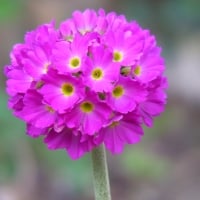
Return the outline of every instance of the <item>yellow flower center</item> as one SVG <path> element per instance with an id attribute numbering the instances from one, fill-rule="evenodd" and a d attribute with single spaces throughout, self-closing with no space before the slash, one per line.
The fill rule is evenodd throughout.
<path id="1" fill-rule="evenodd" d="M 95 68 L 92 72 L 91 76 L 92 76 L 93 79 L 97 80 L 101 80 L 103 77 L 103 71 L 99 68 Z"/>
<path id="2" fill-rule="evenodd" d="M 63 83 L 61 89 L 63 94 L 66 96 L 71 96 L 74 92 L 74 88 L 72 84 L 68 83 L 64 83 L 64 85 Z"/>
<path id="3" fill-rule="evenodd" d="M 94 110 L 94 106 L 91 102 L 87 101 L 86 101 L 82 103 L 81 103 L 80 107 L 82 112 L 89 113 L 90 113 Z"/>
<path id="4" fill-rule="evenodd" d="M 72 59 L 71 57 L 69 64 L 70 62 L 70 67 L 72 68 L 76 68 L 79 67 L 81 62 L 80 63 L 80 58 L 78 57 L 73 57 Z"/>
<path id="5" fill-rule="evenodd" d="M 119 51 L 114 51 L 113 56 L 113 60 L 116 62 L 121 62 L 123 59 L 123 53 Z"/>
<path id="6" fill-rule="evenodd" d="M 135 74 L 133 75 L 139 76 L 141 74 L 141 70 L 142 71 L 140 66 L 136 66 L 136 67 L 133 72 Z"/>
<path id="7" fill-rule="evenodd" d="M 122 86 L 118 85 L 119 86 L 116 86 L 112 92 L 113 97 L 117 98 L 121 97 L 124 93 L 124 90 Z"/>

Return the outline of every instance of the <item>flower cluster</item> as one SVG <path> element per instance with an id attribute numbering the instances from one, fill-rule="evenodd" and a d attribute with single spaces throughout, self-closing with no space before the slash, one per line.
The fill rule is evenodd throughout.
<path id="1" fill-rule="evenodd" d="M 27 134 L 33 137 L 44 136 L 44 141 L 50 149 L 65 149 L 73 160 L 103 143 L 113 154 L 122 152 L 125 144 L 131 144 L 139 142 L 143 134 L 142 124 L 152 126 L 154 117 L 160 114 L 164 109 L 166 102 L 165 90 L 168 84 L 163 74 L 165 68 L 163 60 L 160 54 L 161 50 L 156 43 L 155 37 L 147 30 L 142 29 L 135 21 L 127 22 L 126 18 L 113 12 L 106 14 L 102 8 L 98 12 L 88 9 L 83 12 L 77 11 L 73 13 L 72 18 L 65 21 L 56 30 L 53 22 L 39 26 L 37 29 L 26 34 L 24 43 L 15 45 L 10 55 L 11 59 L 11 64 L 5 67 L 5 73 L 7 77 L 7 92 L 10 96 L 9 107 L 13 110 L 15 115 L 27 123 Z"/>

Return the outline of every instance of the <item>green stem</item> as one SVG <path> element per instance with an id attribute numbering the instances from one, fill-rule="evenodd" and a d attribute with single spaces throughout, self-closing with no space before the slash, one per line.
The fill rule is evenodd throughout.
<path id="1" fill-rule="evenodd" d="M 105 149 L 103 144 L 92 151 L 92 158 L 93 170 L 94 184 L 95 196 L 95 200 L 111 200 L 110 188 L 109 181 L 107 163 L 106 158 L 106 154 Z"/>

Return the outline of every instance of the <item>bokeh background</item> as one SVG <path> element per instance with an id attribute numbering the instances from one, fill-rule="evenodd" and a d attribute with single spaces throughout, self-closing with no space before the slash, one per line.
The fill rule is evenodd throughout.
<path id="1" fill-rule="evenodd" d="M 11 112 L 7 108 L 7 97 L 5 93 L 5 78 L 3 74 L 3 66 L 9 63 L 9 52 L 15 43 L 23 42 L 23 38 L 26 31 L 34 29 L 38 25 L 55 19 L 57 24 L 71 16 L 72 11 L 76 9 L 84 10 L 86 8 L 103 8 L 107 11 L 114 11 L 125 14 L 129 20 L 136 19 L 142 27 L 150 29 L 152 33 L 157 36 L 158 44 L 162 46 L 167 68 L 166 74 L 169 79 L 168 102 L 165 113 L 155 120 L 154 127 L 145 131 L 145 135 L 141 143 L 127 147 L 121 156 L 113 156 L 108 153 L 108 158 L 112 195 L 114 200 L 199 200 L 200 196 L 200 11 L 200 0 L 194 0 L 76 0 L 0 0 L 0 65 L 1 69 L 0 78 L 0 200 L 79 200 L 94 200 L 90 159 L 90 154 L 77 161 L 70 160 L 64 151 L 48 151 L 41 139 L 32 139 L 25 135 L 25 128 L 23 122 L 13 117 Z"/>

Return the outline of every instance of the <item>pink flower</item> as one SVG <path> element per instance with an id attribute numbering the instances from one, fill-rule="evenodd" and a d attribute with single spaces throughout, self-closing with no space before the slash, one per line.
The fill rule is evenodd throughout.
<path id="1" fill-rule="evenodd" d="M 13 96 L 17 94 L 18 93 L 25 93 L 30 87 L 33 80 L 31 76 L 30 76 L 22 70 L 15 68 L 14 69 L 7 72 L 7 77 L 8 75 L 9 79 L 7 82 L 7 93 L 11 96 Z M 9 68 L 9 66 L 6 67 Z"/>
<path id="2" fill-rule="evenodd" d="M 49 133 L 45 138 L 44 140 L 47 145 L 48 148 L 52 150 L 59 149 L 66 149 L 66 150 L 72 159 L 76 159 L 80 157 L 86 153 L 87 152 L 91 151 L 96 145 L 93 141 L 94 140 L 94 136 L 87 136 L 83 135 L 79 132 L 77 132 L 71 129 L 66 128 L 61 131 L 62 132 L 57 132 L 52 129 Z"/>
<path id="3" fill-rule="evenodd" d="M 51 62 L 52 56 L 52 51 L 58 37 L 57 31 L 54 28 L 54 24 L 53 22 L 51 23 L 42 25 L 38 27 L 35 31 L 29 32 L 27 33 L 25 38 L 26 44 L 25 48 L 22 53 L 23 53 L 22 56 L 21 60 L 25 70 L 29 75 L 33 77 L 34 80 L 39 80 L 43 75 L 47 73 L 49 68 L 50 68 L 52 61 Z"/>
<path id="4" fill-rule="evenodd" d="M 37 92 L 34 90 L 29 90 L 25 95 L 23 100 L 24 106 L 20 114 L 22 119 L 23 119 L 29 124 L 33 124 L 35 127 L 40 128 L 44 128 L 49 127 L 54 124 L 56 120 L 57 114 L 50 105 L 44 103 L 42 99 L 42 95 L 41 95 Z"/>
<path id="5" fill-rule="evenodd" d="M 149 85 L 149 92 L 147 97 L 145 101 L 139 105 L 139 109 L 140 115 L 141 115 L 146 126 L 151 127 L 153 124 L 153 117 L 155 117 L 161 114 L 164 110 L 164 105 L 166 104 L 166 100 L 167 96 L 166 95 L 165 90 L 168 86 L 167 81 L 165 77 L 157 77 L 157 79 L 153 80 Z"/>
<path id="6" fill-rule="evenodd" d="M 34 30 L 30 32 L 28 32 L 25 36 L 25 42 L 28 46 L 32 47 L 36 45 L 36 44 L 39 45 L 43 46 L 47 46 L 50 47 L 45 50 L 50 51 L 51 51 L 51 49 L 57 40 L 58 38 L 58 33 L 55 29 L 55 24 L 53 20 L 51 23 L 49 23 L 41 25 Z"/>
<path id="7" fill-rule="evenodd" d="M 51 105 L 51 107 L 60 113 L 65 113 L 66 111 L 67 110 L 72 109 L 75 105 L 76 104 L 83 99 L 85 95 L 84 92 L 85 91 L 84 87 L 80 81 L 80 80 L 75 77 L 73 77 L 69 74 L 70 75 L 58 75 L 55 71 L 51 70 L 42 80 L 45 84 L 39 90 L 39 92 L 43 95 L 44 101 Z"/>
<path id="8" fill-rule="evenodd" d="M 121 76 L 119 80 L 115 85 L 113 89 L 108 95 L 107 102 L 113 109 L 114 110 L 121 113 L 127 113 L 132 111 L 136 108 L 138 104 L 142 103 L 145 100 L 147 93 L 146 89 L 140 84 L 137 82 L 133 80 L 128 77 L 125 77 Z"/>
<path id="9" fill-rule="evenodd" d="M 48 127 L 41 128 L 37 127 L 36 128 L 33 124 L 29 124 L 28 122 L 27 127 L 27 134 L 32 137 L 35 138 L 43 135 L 48 131 Z"/>
<path id="10" fill-rule="evenodd" d="M 114 86 L 114 83 L 118 80 L 120 71 L 120 65 L 116 63 L 112 62 L 112 55 L 110 51 L 101 46 L 97 46 L 93 48 L 92 48 L 90 52 L 90 56 L 86 61 L 85 69 L 85 73 L 83 79 L 86 85 L 92 90 L 96 92 L 107 92 L 111 91 Z"/>
<path id="11" fill-rule="evenodd" d="M 33 49 L 27 49 L 25 57 L 24 57 L 22 62 L 23 62 L 24 69 L 28 75 L 32 77 L 34 80 L 38 81 L 43 75 L 47 74 L 49 68 L 51 64 L 51 60 L 50 55 L 47 54 L 49 53 L 44 50 L 46 49 L 41 46 L 34 46 Z"/>
<path id="12" fill-rule="evenodd" d="M 86 9 L 83 13 L 79 11 L 74 11 L 73 13 L 73 17 L 74 23 L 76 27 L 77 30 L 83 35 L 89 32 L 93 31 L 93 30 L 96 26 L 97 16 L 96 12 L 94 10 Z"/>
<path id="13" fill-rule="evenodd" d="M 144 45 L 144 38 L 143 33 L 136 23 L 132 23 L 127 25 L 127 23 L 123 24 L 125 19 L 124 18 L 120 19 L 116 18 L 113 23 L 115 22 L 115 26 L 109 31 L 107 32 L 103 38 L 104 41 L 106 45 L 110 47 L 113 55 L 113 61 L 119 63 L 123 66 L 130 66 L 136 63 L 137 60 L 141 57 Z"/>
<path id="14" fill-rule="evenodd" d="M 164 69 L 163 59 L 160 56 L 160 49 L 156 47 L 156 48 L 151 49 L 150 48 L 148 52 L 144 53 L 141 57 L 136 63 L 133 67 L 132 71 L 133 75 L 134 78 L 137 79 L 142 82 L 145 83 L 155 79 L 155 78 L 159 76 L 163 73 Z"/>
<path id="15" fill-rule="evenodd" d="M 83 36 L 78 33 L 75 36 L 74 34 L 72 41 L 65 41 L 57 42 L 53 51 L 54 67 L 54 68 L 58 70 L 59 73 L 61 73 L 65 74 L 69 72 L 75 73 L 81 71 L 84 65 L 84 62 L 87 56 L 89 43 L 93 38 L 92 36 L 94 35 L 87 35 Z"/>
<path id="16" fill-rule="evenodd" d="M 99 132 L 99 136 L 96 139 L 97 143 L 100 140 L 104 141 L 106 148 L 110 150 L 113 154 L 117 153 L 121 153 L 125 144 L 132 144 L 136 143 L 140 141 L 143 134 L 143 131 L 141 127 L 141 121 L 140 116 L 134 113 L 130 113 L 124 116 L 120 116 L 116 118 L 115 118 L 104 128 Z"/>
<path id="17" fill-rule="evenodd" d="M 5 67 L 4 72 L 8 79 L 6 90 L 9 96 L 8 107 L 12 109 L 15 116 L 25 121 L 27 128 L 27 134 L 33 138 L 43 136 L 48 149 L 65 149 L 72 159 L 77 159 L 103 143 L 109 151 L 115 154 L 121 153 L 127 144 L 135 144 L 141 140 L 143 133 L 142 125 L 152 126 L 154 118 L 163 112 L 166 102 L 167 80 L 163 74 L 165 70 L 164 60 L 161 55 L 161 48 L 157 46 L 156 39 L 148 30 L 143 30 L 136 21 L 128 22 L 124 15 L 118 15 L 114 12 L 106 13 L 103 9 L 97 10 L 88 9 L 82 12 L 76 10 L 70 19 L 66 19 L 56 30 L 54 22 L 43 24 L 25 35 L 24 43 L 14 45 L 10 55 L 11 63 Z"/>
<path id="18" fill-rule="evenodd" d="M 99 101 L 95 94 L 91 93 L 92 94 L 88 94 L 86 98 L 81 101 L 75 108 L 68 113 L 66 115 L 66 123 L 67 127 L 72 128 L 76 128 L 82 132 L 82 134 L 95 135 L 102 127 L 107 121 L 109 119 L 112 110 L 103 102 Z"/>

